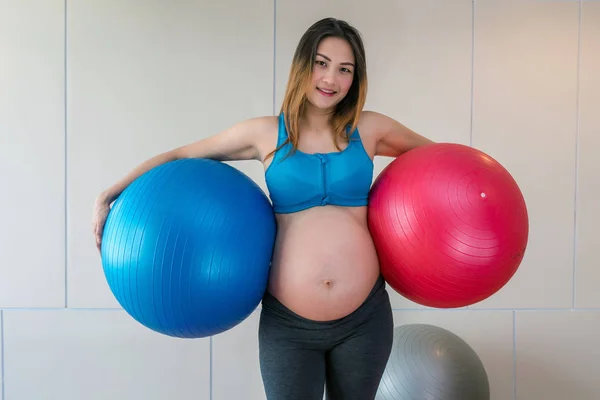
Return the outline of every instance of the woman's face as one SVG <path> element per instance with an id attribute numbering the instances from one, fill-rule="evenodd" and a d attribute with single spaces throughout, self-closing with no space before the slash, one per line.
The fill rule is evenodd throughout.
<path id="1" fill-rule="evenodd" d="M 307 96 L 308 100 L 314 107 L 322 109 L 330 109 L 335 107 L 347 94 L 352 84 L 354 76 L 354 66 L 355 62 L 353 52 L 351 47 L 345 40 L 334 37 L 328 37 L 321 41 L 318 47 L 315 64 L 313 66 L 312 80 L 307 92 Z"/>

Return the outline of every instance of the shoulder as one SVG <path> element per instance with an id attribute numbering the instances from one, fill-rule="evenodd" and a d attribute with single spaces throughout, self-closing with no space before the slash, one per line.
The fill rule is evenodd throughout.
<path id="1" fill-rule="evenodd" d="M 279 116 L 260 116 L 258 117 L 251 118 L 242 122 L 245 126 L 246 130 L 250 133 L 253 138 L 253 141 L 261 160 L 276 147 L 278 141 L 279 121 Z"/>
<path id="2" fill-rule="evenodd" d="M 361 137 L 379 140 L 382 133 L 389 129 L 396 121 L 389 117 L 379 112 L 369 110 L 365 110 L 361 112 L 358 123 L 358 128 L 361 134 Z"/>
<path id="3" fill-rule="evenodd" d="M 383 114 L 375 111 L 363 110 L 360 115 L 358 120 L 357 127 L 361 140 L 371 155 L 376 155 L 377 151 L 377 147 L 383 136 L 385 131 L 389 130 L 390 123 L 391 119 Z"/>
<path id="4" fill-rule="evenodd" d="M 390 117 L 380 113 L 372 111 L 363 111 L 361 115 L 358 128 L 361 130 L 361 137 L 373 150 L 375 155 L 397 157 L 405 152 L 417 147 L 433 143 L 433 141 L 419 134 L 398 121 Z"/>
<path id="5" fill-rule="evenodd" d="M 274 129 L 276 130 L 278 127 L 278 116 L 261 116 L 255 117 L 242 121 L 241 124 L 257 135 L 267 134 Z"/>
<path id="6" fill-rule="evenodd" d="M 381 127 L 387 117 L 380 113 L 373 111 L 363 110 L 360 114 L 357 124 L 357 129 L 363 146 L 372 159 L 377 155 L 377 149 L 381 136 Z"/>
<path id="7" fill-rule="evenodd" d="M 253 141 L 259 147 L 265 140 L 268 141 L 272 138 L 277 136 L 278 128 L 278 116 L 259 116 L 247 119 L 237 123 L 233 128 L 243 133 L 243 135 Z"/>

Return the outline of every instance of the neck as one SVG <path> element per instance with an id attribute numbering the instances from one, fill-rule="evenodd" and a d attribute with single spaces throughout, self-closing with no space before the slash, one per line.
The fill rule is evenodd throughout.
<path id="1" fill-rule="evenodd" d="M 304 114 L 302 117 L 300 122 L 304 129 L 312 132 L 319 133 L 325 133 L 329 134 L 331 131 L 331 119 L 335 110 L 329 109 L 325 110 L 316 108 L 309 104 L 307 104 Z"/>

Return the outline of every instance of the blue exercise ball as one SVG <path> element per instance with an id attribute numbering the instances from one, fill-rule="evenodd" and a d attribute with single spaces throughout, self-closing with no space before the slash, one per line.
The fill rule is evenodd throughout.
<path id="1" fill-rule="evenodd" d="M 129 315 L 147 328 L 169 336 L 187 338 L 199 338 L 218 334 L 235 326 L 248 317 L 258 306 L 266 289 L 276 230 L 275 218 L 271 204 L 265 194 L 257 184 L 244 174 L 230 165 L 210 159 L 183 159 L 166 163 L 150 170 L 131 183 L 115 201 L 107 218 L 103 234 L 101 252 L 103 270 L 110 289 L 119 303 Z"/>

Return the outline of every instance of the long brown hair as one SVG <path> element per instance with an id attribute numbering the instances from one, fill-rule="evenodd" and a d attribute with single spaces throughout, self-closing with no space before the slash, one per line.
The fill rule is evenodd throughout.
<path id="1" fill-rule="evenodd" d="M 360 32 L 345 21 L 334 18 L 325 18 L 313 24 L 304 34 L 301 38 L 294 53 L 285 95 L 280 112 L 284 114 L 285 123 L 289 138 L 279 147 L 291 142 L 293 148 L 292 151 L 297 149 L 299 137 L 299 121 L 304 112 L 307 100 L 306 92 L 311 82 L 313 67 L 316 61 L 317 48 L 322 40 L 328 37 L 336 37 L 346 40 L 352 48 L 355 59 L 355 64 L 353 81 L 348 93 L 337 105 L 332 120 L 332 126 L 336 140 L 335 141 L 336 149 L 341 150 L 338 144 L 338 137 L 344 141 L 348 141 L 347 127 L 351 128 L 350 133 L 356 128 L 360 114 L 366 101 L 367 87 L 366 59 L 364 47 Z M 271 156 L 277 149 L 267 156 Z"/>

